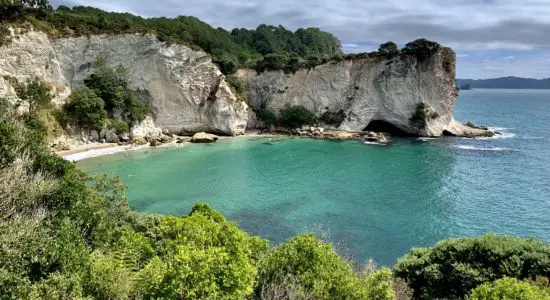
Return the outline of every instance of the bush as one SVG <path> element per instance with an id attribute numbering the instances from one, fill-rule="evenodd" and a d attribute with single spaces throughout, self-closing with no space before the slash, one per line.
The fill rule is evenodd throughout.
<path id="1" fill-rule="evenodd" d="M 366 287 L 354 273 L 350 264 L 342 260 L 333 250 L 330 245 L 324 243 L 310 234 L 305 234 L 294 238 L 287 242 L 280 245 L 269 253 L 261 262 L 257 294 L 261 292 L 261 287 L 271 285 L 282 279 L 290 276 L 295 279 L 303 292 L 315 299 L 366 299 L 367 292 Z"/>
<path id="2" fill-rule="evenodd" d="M 406 45 L 402 50 L 403 54 L 413 55 L 417 57 L 420 61 L 427 59 L 440 49 L 441 47 L 439 43 L 427 40 L 422 38 L 408 43 Z"/>
<path id="3" fill-rule="evenodd" d="M 213 60 L 214 63 L 217 64 L 221 72 L 225 75 L 229 75 L 234 74 L 237 70 L 237 64 L 232 58 L 225 56 Z"/>
<path id="4" fill-rule="evenodd" d="M 257 115 L 260 120 L 264 123 L 264 125 L 268 127 L 272 125 L 276 125 L 277 123 L 277 116 L 271 111 L 267 109 L 261 109 L 258 113 Z"/>
<path id="5" fill-rule="evenodd" d="M 53 97 L 50 92 L 50 88 L 43 82 L 38 79 L 29 80 L 24 84 L 20 83 L 15 79 L 11 78 L 14 88 L 19 99 L 26 101 L 29 105 L 29 115 L 36 116 L 41 109 L 49 108 Z"/>
<path id="6" fill-rule="evenodd" d="M 69 100 L 65 105 L 65 109 L 68 115 L 72 116 L 81 127 L 91 130 L 95 130 L 99 131 L 103 128 L 107 114 L 104 108 L 104 101 L 88 88 L 83 88 L 75 91 L 70 95 Z"/>
<path id="7" fill-rule="evenodd" d="M 321 119 L 319 120 L 328 125 L 331 125 L 338 126 L 345 120 L 346 116 L 346 115 L 343 109 L 340 110 L 336 112 L 332 111 L 328 111 L 324 113 L 323 114 L 320 118 Z"/>
<path id="8" fill-rule="evenodd" d="M 226 77 L 225 80 L 229 85 L 232 89 L 232 90 L 235 94 L 238 100 L 243 101 L 247 100 L 246 99 L 246 91 L 244 83 L 242 80 L 235 76 L 231 75 Z"/>
<path id="9" fill-rule="evenodd" d="M 387 58 L 391 58 L 395 57 L 399 55 L 399 49 L 397 45 L 393 42 L 390 41 L 380 45 L 379 49 L 378 50 L 379 53 Z"/>
<path id="10" fill-rule="evenodd" d="M 110 129 L 114 129 L 118 135 L 119 134 L 126 133 L 130 131 L 130 127 L 129 127 L 128 123 L 125 122 L 117 119 L 109 119 L 109 123 L 108 128 Z"/>
<path id="11" fill-rule="evenodd" d="M 427 124 L 428 121 L 433 120 L 439 117 L 439 114 L 436 112 L 431 110 L 428 105 L 422 102 L 417 104 L 415 111 L 413 115 L 409 120 L 412 125 L 417 127 L 418 128 L 424 128 Z"/>
<path id="12" fill-rule="evenodd" d="M 483 284 L 472 290 L 468 298 L 470 300 L 494 300 L 505 299 L 528 300 L 550 300 L 550 290 L 544 290 L 531 283 L 513 278 L 506 277 L 490 283 Z"/>
<path id="13" fill-rule="evenodd" d="M 312 125 L 316 122 L 316 118 L 314 114 L 302 106 L 289 106 L 280 110 L 280 114 L 278 122 L 282 126 L 288 128 L 296 128 L 300 127 L 304 125 Z"/>
<path id="14" fill-rule="evenodd" d="M 506 276 L 519 279 L 534 278 L 535 276 L 550 277 L 550 246 L 532 239 L 524 239 L 498 236 L 490 234 L 477 238 L 463 238 L 440 241 L 432 248 L 415 248 L 403 257 L 399 259 L 394 268 L 394 274 L 406 280 L 414 292 L 414 298 L 463 298 L 474 288 L 481 284 L 488 283 Z"/>
<path id="15" fill-rule="evenodd" d="M 137 285 L 141 295 L 147 298 L 155 298 L 174 299 L 178 298 L 193 299 L 244 299 L 251 295 L 253 291 L 257 271 L 255 264 L 267 247 L 267 243 L 259 238 L 252 237 L 240 230 L 232 223 L 228 221 L 220 214 L 214 211 L 207 204 L 196 204 L 188 216 L 181 218 L 167 217 L 157 226 L 152 230 L 156 239 L 162 242 L 157 250 L 163 258 L 154 259 L 139 273 Z"/>

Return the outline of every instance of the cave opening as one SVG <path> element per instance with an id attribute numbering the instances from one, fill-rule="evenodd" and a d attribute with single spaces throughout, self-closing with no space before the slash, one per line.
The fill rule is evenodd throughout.
<path id="1" fill-rule="evenodd" d="M 387 133 L 393 136 L 407 137 L 416 136 L 416 135 L 407 132 L 403 130 L 388 122 L 381 120 L 372 120 L 364 129 L 364 131 L 368 131 L 381 132 Z"/>

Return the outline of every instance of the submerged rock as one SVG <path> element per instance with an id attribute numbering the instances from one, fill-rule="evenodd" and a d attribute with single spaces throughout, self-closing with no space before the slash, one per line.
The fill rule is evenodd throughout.
<path id="1" fill-rule="evenodd" d="M 192 137 L 191 142 L 194 143 L 212 143 L 217 141 L 219 137 L 213 134 L 209 134 L 204 132 L 199 132 L 201 133 L 197 133 Z"/>

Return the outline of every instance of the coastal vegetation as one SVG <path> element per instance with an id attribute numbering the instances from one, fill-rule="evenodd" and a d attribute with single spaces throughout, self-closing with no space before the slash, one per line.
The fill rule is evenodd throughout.
<path id="1" fill-rule="evenodd" d="M 409 120 L 411 124 L 415 126 L 420 129 L 424 128 L 427 124 L 427 122 L 431 120 L 436 119 L 439 117 L 438 113 L 434 111 L 424 103 L 420 102 L 421 103 L 418 103 L 415 109 L 414 113 Z"/>
<path id="2" fill-rule="evenodd" d="M 128 132 L 130 127 L 133 123 L 142 121 L 150 111 L 149 106 L 138 98 L 136 92 L 128 89 L 126 79 L 126 70 L 122 65 L 115 69 L 108 67 L 103 60 L 96 61 L 96 72 L 91 75 L 88 79 L 84 80 L 86 87 L 74 91 L 65 104 L 63 108 L 63 116 L 61 120 L 65 128 L 69 124 L 78 125 L 80 128 L 99 131 L 107 127 L 114 129 L 119 133 Z"/>
<path id="3" fill-rule="evenodd" d="M 413 55 L 422 60 L 428 57 L 441 47 L 438 43 L 422 39 L 410 42 L 401 51 L 394 42 L 381 44 L 379 50 L 371 53 L 343 54 L 339 40 L 334 36 L 317 28 L 300 28 L 293 32 L 281 26 L 260 25 L 255 29 L 236 28 L 230 31 L 220 28 L 214 28 L 198 19 L 190 16 L 179 16 L 175 18 L 145 18 L 127 13 L 113 13 L 90 7 L 79 6 L 71 8 L 64 6 L 53 9 L 47 0 L 18 1 L 6 0 L 0 3 L 0 15 L 2 16 L 0 24 L 0 45 L 9 42 L 8 24 L 25 29 L 32 28 L 45 32 L 52 38 L 60 38 L 74 36 L 87 36 L 95 34 L 120 34 L 124 33 L 155 34 L 160 40 L 170 44 L 182 44 L 197 50 L 202 50 L 210 54 L 213 60 L 226 75 L 235 73 L 238 68 L 253 68 L 260 72 L 268 70 L 281 70 L 290 73 L 302 68 L 312 68 L 318 65 L 333 61 L 373 58 L 392 58 L 399 55 Z"/>
<path id="4" fill-rule="evenodd" d="M 86 299 L 290 299 L 396 299 L 396 294 L 410 296 L 416 299 L 451 298 L 496 299 L 502 295 L 510 295 L 515 299 L 545 299 L 550 292 L 548 281 L 550 277 L 550 245 L 536 240 L 505 237 L 490 234 L 476 238 L 464 238 L 441 241 L 431 248 L 415 248 L 399 260 L 393 268 L 364 268 L 340 257 L 332 245 L 310 234 L 303 234 L 274 247 L 265 240 L 245 232 L 204 203 L 198 203 L 184 216 L 148 216 L 132 211 L 125 196 L 125 188 L 119 179 L 86 174 L 70 163 L 50 152 L 45 143 L 47 132 L 37 116 L 16 114 L 6 101 L 2 100 L 0 119 L 0 283 L 1 298 Z M 293 108 L 294 112 L 303 112 L 302 108 Z"/>

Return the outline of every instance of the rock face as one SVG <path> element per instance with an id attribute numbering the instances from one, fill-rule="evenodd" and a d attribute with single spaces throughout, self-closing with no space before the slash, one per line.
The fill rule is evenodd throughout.
<path id="1" fill-rule="evenodd" d="M 128 34 L 105 36 L 107 35 L 50 40 L 45 33 L 29 32 L 17 36 L 9 45 L 0 48 L 0 96 L 15 101 L 15 93 L 6 77 L 14 77 L 21 81 L 37 77 L 50 85 L 55 96 L 54 102 L 62 103 L 73 90 L 84 86 L 83 82 L 94 70 L 93 63 L 100 58 L 105 58 L 108 64 L 114 67 L 121 64 L 127 68 L 129 88 L 137 91 L 143 100 L 150 103 L 154 118 L 154 126 L 170 132 L 191 134 L 202 131 L 233 135 L 243 134 L 246 128 L 248 117 L 248 106 L 237 99 L 217 67 L 206 53 L 178 45 L 168 46 L 150 35 Z M 146 125 L 151 128 L 151 122 Z"/>
<path id="2" fill-rule="evenodd" d="M 128 87 L 137 91 L 143 101 L 150 103 L 153 116 L 133 126 L 130 138 L 141 142 L 140 137 L 160 136 L 163 132 L 190 135 L 199 132 L 208 132 L 229 135 L 241 135 L 248 128 L 266 127 L 249 108 L 256 110 L 266 108 L 276 113 L 286 105 L 302 105 L 319 116 L 326 112 L 344 111 L 346 117 L 337 129 L 356 132 L 365 130 L 384 131 L 385 127 L 398 130 L 406 134 L 425 136 L 439 136 L 443 134 L 466 136 L 488 135 L 487 131 L 462 125 L 453 119 L 453 107 L 457 94 L 455 84 L 455 56 L 451 49 L 443 48 L 423 62 L 411 55 L 391 59 L 373 58 L 332 62 L 309 69 L 302 69 L 290 75 L 278 70 L 258 74 L 251 70 L 239 70 L 237 75 L 246 83 L 247 103 L 239 101 L 218 69 L 207 54 L 181 45 L 166 45 L 150 35 L 132 34 L 91 36 L 50 40 L 46 34 L 32 31 L 12 37 L 13 42 L 0 48 L 0 96 L 13 102 L 17 100 L 8 77 L 14 77 L 21 81 L 37 77 L 50 86 L 56 102 L 61 105 L 73 90 L 84 86 L 83 81 L 94 72 L 94 62 L 103 57 L 110 66 L 124 65 L 128 70 Z M 421 102 L 433 116 L 422 127 L 410 120 Z M 114 136 L 110 138 L 99 132 L 99 139 L 115 140 Z M 382 128 L 372 129 L 373 123 Z"/>
<path id="3" fill-rule="evenodd" d="M 338 129 L 350 131 L 364 131 L 374 120 L 378 124 L 391 124 L 405 134 L 425 136 L 440 136 L 446 131 L 453 131 L 455 135 L 462 135 L 464 127 L 453 119 L 453 107 L 457 93 L 455 85 L 455 54 L 451 49 L 443 48 L 426 60 L 420 61 L 414 56 L 396 57 L 392 59 L 374 58 L 333 62 L 310 69 L 299 70 L 293 74 L 286 74 L 282 71 L 271 71 L 258 74 L 252 70 L 240 70 L 237 75 L 246 82 L 248 105 L 255 110 L 266 108 L 276 113 L 285 106 L 301 105 L 320 116 L 327 111 L 336 112 L 343 109 L 346 117 Z M 420 102 L 438 118 L 429 119 L 422 128 L 410 121 Z M 257 123 L 256 117 L 251 114 L 249 125 Z M 379 132 L 384 130 L 372 129 Z"/>

